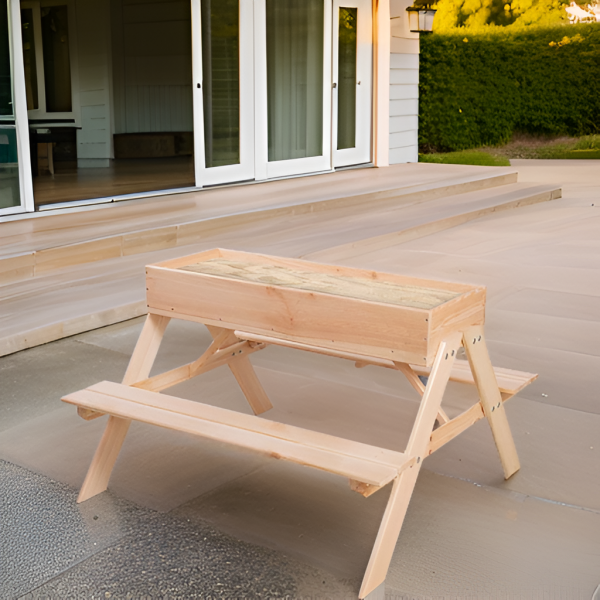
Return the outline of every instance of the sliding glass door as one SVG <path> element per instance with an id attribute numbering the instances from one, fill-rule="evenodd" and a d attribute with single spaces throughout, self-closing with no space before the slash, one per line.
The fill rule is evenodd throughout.
<path id="1" fill-rule="evenodd" d="M 335 167 L 369 162 L 371 154 L 371 76 L 372 44 L 370 0 L 192 0 L 194 79 L 194 112 L 197 185 L 202 186 L 253 179 L 259 180 L 331 170 Z"/>
<path id="2" fill-rule="evenodd" d="M 254 179 L 254 111 L 253 74 L 254 70 L 253 51 L 253 13 L 252 0 L 192 0 L 193 64 L 195 150 L 196 160 L 196 185 L 201 186 Z"/>
<path id="3" fill-rule="evenodd" d="M 22 69 L 23 65 L 22 56 L 18 51 L 21 43 L 19 9 L 19 4 L 15 1 L 0 0 L 0 215 L 11 214 L 33 209 L 33 198 L 31 186 L 31 170 L 29 164 L 29 153 L 27 115 L 25 101 L 25 88 Z"/>
<path id="4" fill-rule="evenodd" d="M 321 171 L 331 169 L 331 0 L 255 0 L 256 96 L 256 176 L 261 179 Z"/>
<path id="5" fill-rule="evenodd" d="M 370 162 L 371 157 L 372 35 L 372 17 L 370 0 L 333 0 L 333 68 L 332 127 L 333 167 L 345 166 Z"/>

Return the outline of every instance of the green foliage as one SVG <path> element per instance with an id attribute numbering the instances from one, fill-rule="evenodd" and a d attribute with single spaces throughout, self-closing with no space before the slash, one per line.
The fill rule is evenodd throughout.
<path id="1" fill-rule="evenodd" d="M 419 145 L 422 149 L 444 151 L 499 145 L 508 142 L 514 132 L 554 135 L 585 135 L 600 132 L 600 23 L 546 28 L 489 28 L 483 34 L 464 29 L 457 33 L 433 34 L 421 37 Z"/>
<path id="2" fill-rule="evenodd" d="M 557 24 L 564 24 L 568 22 L 568 16 L 564 9 L 569 4 L 569 0 L 440 0 L 436 6 L 437 10 L 434 25 L 435 33 L 448 33 L 454 31 L 458 28 L 468 28 L 472 32 L 476 31 L 481 32 L 499 26 L 517 28 L 533 25 L 540 26 L 551 26 Z"/>
<path id="3" fill-rule="evenodd" d="M 504 157 L 495 157 L 488 153 L 481 151 L 458 151 L 458 152 L 431 154 L 419 154 L 419 162 L 450 164 L 476 165 L 489 166 L 510 166 L 509 160 Z"/>

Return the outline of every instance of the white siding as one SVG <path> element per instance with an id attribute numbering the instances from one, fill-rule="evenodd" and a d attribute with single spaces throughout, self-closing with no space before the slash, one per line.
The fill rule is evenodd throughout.
<path id="1" fill-rule="evenodd" d="M 408 54 L 392 53 L 390 64 L 390 164 L 418 161 L 418 93 L 419 71 L 419 55 L 414 53 Z"/>

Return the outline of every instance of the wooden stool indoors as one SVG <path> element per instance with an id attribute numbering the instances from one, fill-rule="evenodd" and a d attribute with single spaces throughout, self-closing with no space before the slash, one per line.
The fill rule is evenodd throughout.
<path id="1" fill-rule="evenodd" d="M 492 367 L 484 338 L 485 288 L 240 252 L 217 249 L 147 267 L 148 316 L 122 383 L 103 382 L 66 396 L 63 401 L 77 405 L 79 414 L 86 420 L 108 413 L 108 423 L 78 497 L 81 502 L 105 490 L 131 420 L 135 420 L 210 438 L 324 470 L 349 478 L 351 489 L 367 497 L 390 482 L 393 486 L 358 597 L 364 598 L 383 584 L 423 459 L 485 416 L 490 424 L 506 479 L 521 468 L 502 403 L 531 382 L 537 375 Z M 399 370 L 423 397 L 405 452 L 393 451 L 163 394 L 162 390 L 225 364 L 230 368 L 256 416 L 273 407 L 253 369 L 248 356 L 272 344 L 353 360 L 357 367 L 372 365 Z M 148 377 L 170 318 L 205 323 L 214 340 L 198 360 L 153 377 Z M 448 380 L 476 385 L 481 400 L 451 421 L 440 406 Z M 457 360 L 457 351 L 463 346 L 468 360 Z M 426 386 L 419 378 L 428 375 Z"/>

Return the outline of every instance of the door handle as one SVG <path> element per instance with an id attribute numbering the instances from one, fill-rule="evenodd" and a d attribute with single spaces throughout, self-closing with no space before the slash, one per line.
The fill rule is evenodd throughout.
<path id="1" fill-rule="evenodd" d="M 337 83 L 334 82 L 332 85 L 333 88 L 336 88 L 337 87 Z"/>

